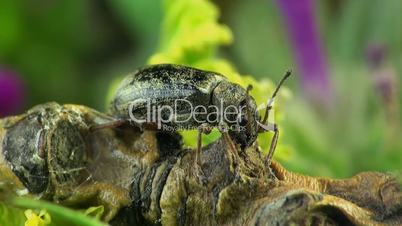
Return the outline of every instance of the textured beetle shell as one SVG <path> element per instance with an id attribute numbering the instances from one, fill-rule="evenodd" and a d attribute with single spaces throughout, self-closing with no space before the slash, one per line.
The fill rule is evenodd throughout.
<path id="1" fill-rule="evenodd" d="M 184 99 L 192 103 L 193 107 L 200 105 L 205 106 L 210 105 L 211 95 L 214 89 L 219 83 L 226 79 L 222 75 L 212 72 L 205 71 L 189 67 L 169 64 L 162 64 L 160 65 L 155 65 L 139 70 L 125 78 L 120 85 L 111 104 L 111 114 L 120 118 L 129 119 L 129 107 L 132 105 L 133 114 L 138 118 L 145 117 L 147 113 L 147 101 L 150 100 L 160 106 L 164 105 L 173 106 L 176 99 Z M 188 105 L 179 105 L 176 112 L 178 118 L 186 118 L 192 113 Z M 187 121 L 185 126 L 198 126 L 198 123 L 191 121 Z"/>
<path id="2" fill-rule="evenodd" d="M 242 122 L 246 129 L 241 131 L 239 130 L 229 130 L 230 137 L 244 149 L 256 141 L 258 133 L 258 126 L 254 117 L 256 106 L 255 100 L 251 96 L 248 98 L 246 90 L 239 85 L 228 81 L 223 75 L 213 72 L 205 71 L 185 66 L 170 64 L 161 64 L 159 65 L 153 65 L 139 70 L 125 78 L 120 85 L 111 104 L 110 113 L 115 117 L 126 120 L 132 119 L 131 116 L 144 121 L 139 124 L 137 120 L 137 125 L 141 127 L 155 129 L 164 129 L 163 126 L 169 126 L 167 130 L 190 129 L 195 129 L 200 126 L 201 122 L 207 122 L 206 118 L 208 114 L 198 114 L 196 119 L 190 115 L 195 112 L 194 107 L 199 106 L 205 107 L 208 112 L 210 106 L 217 107 L 223 113 L 227 106 L 246 107 L 251 114 L 242 116 Z M 175 116 L 177 120 L 167 120 L 157 125 L 160 121 L 159 118 L 166 119 L 172 115 L 169 111 L 154 112 L 153 109 L 161 109 L 161 106 L 167 106 L 175 108 Z M 210 120 L 209 124 L 212 126 L 218 126 L 218 120 Z M 176 106 L 175 100 L 188 100 Z M 193 110 L 190 107 L 188 103 L 191 103 Z M 157 116 L 159 119 L 155 120 Z"/>

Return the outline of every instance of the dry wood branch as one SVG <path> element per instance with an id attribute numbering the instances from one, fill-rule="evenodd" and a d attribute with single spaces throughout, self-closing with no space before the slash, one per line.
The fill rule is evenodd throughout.
<path id="1" fill-rule="evenodd" d="M 179 134 L 150 131 L 142 132 L 130 126 L 123 126 L 113 129 L 107 128 L 91 132 L 89 127 L 108 120 L 107 116 L 83 106 L 69 105 L 60 105 L 52 103 L 39 106 L 22 115 L 0 120 L 0 181 L 13 185 L 12 190 L 17 191 L 27 188 L 31 194 L 66 205 L 82 207 L 103 204 L 106 208 L 105 221 L 111 220 L 112 225 L 132 225 L 137 224 L 160 225 L 288 225 L 292 223 L 299 225 L 402 225 L 402 194 L 400 184 L 390 175 L 371 172 L 361 173 L 349 179 L 341 180 L 310 177 L 289 172 L 274 160 L 268 170 L 265 166 L 257 145 L 251 147 L 244 151 L 238 150 L 239 158 L 236 162 L 223 138 L 203 148 L 200 158 L 201 168 L 206 180 L 205 184 L 200 182 L 194 164 L 194 150 L 184 149 Z M 32 155 L 21 159 L 21 154 Z M 42 175 L 41 180 L 37 180 L 36 175 Z M 236 163 L 240 172 L 235 173 Z M 31 169 L 42 170 L 38 172 Z"/>

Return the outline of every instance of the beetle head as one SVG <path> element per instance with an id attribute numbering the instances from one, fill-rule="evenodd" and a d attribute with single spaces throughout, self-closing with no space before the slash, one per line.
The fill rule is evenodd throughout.
<path id="1" fill-rule="evenodd" d="M 223 113 L 227 120 L 225 121 L 229 128 L 229 134 L 234 141 L 241 146 L 242 150 L 243 149 L 250 146 L 256 140 L 258 133 L 258 126 L 256 120 L 258 117 L 258 113 L 256 110 L 256 103 L 253 97 L 249 96 L 246 90 L 240 86 L 240 85 L 224 81 L 222 82 L 215 88 L 212 103 L 217 106 L 219 106 L 224 109 Z M 238 110 L 237 114 L 232 115 L 227 113 L 226 109 L 227 110 L 232 107 L 229 106 L 235 106 Z"/>

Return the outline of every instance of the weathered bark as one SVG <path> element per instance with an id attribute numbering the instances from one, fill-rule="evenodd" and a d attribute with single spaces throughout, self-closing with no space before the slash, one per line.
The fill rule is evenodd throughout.
<path id="1" fill-rule="evenodd" d="M 79 159 L 63 158 L 56 163 L 47 159 L 44 164 L 40 161 L 28 164 L 39 164 L 49 172 L 45 190 L 27 188 L 31 195 L 40 195 L 44 198 L 69 206 L 78 206 L 105 205 L 107 211 L 103 220 L 111 220 L 111 225 L 133 225 L 138 224 L 161 225 L 289 225 L 293 223 L 299 225 L 402 225 L 402 191 L 399 183 L 389 175 L 370 172 L 359 174 L 349 179 L 337 180 L 304 176 L 290 172 L 274 161 L 269 168 L 265 168 L 259 148 L 255 145 L 243 151 L 237 150 L 241 158 L 236 161 L 222 138 L 203 148 L 201 156 L 201 167 L 206 183 L 202 183 L 196 170 L 193 150 L 185 149 L 178 134 L 149 131 L 142 132 L 128 125 L 113 129 L 109 128 L 90 132 L 90 126 L 107 121 L 109 117 L 83 106 L 53 104 L 44 111 L 45 104 L 20 116 L 6 118 L 0 121 L 0 180 L 12 184 L 17 191 L 36 183 L 27 183 L 27 175 L 15 173 L 29 160 L 11 162 L 26 149 L 17 151 L 9 148 L 21 144 L 32 144 L 28 152 L 34 155 L 40 153 L 47 158 L 58 155 L 67 156 L 76 155 Z M 26 128 L 33 124 L 25 120 L 38 120 L 37 114 L 42 115 L 40 123 L 26 133 L 33 135 L 14 140 L 23 124 Z M 40 136 L 33 136 L 40 130 L 42 125 L 46 125 L 43 145 L 36 145 Z M 73 151 L 82 151 L 78 155 Z"/>
<path id="2" fill-rule="evenodd" d="M 222 139 L 204 148 L 202 155 L 202 168 L 207 178 L 208 183 L 204 186 L 200 185 L 194 172 L 193 155 L 189 150 L 182 158 L 177 158 L 176 163 L 171 170 L 162 191 L 155 189 L 150 193 L 138 191 L 133 198 L 137 200 L 134 212 L 142 212 L 141 216 L 150 222 L 159 222 L 163 225 L 287 225 L 294 223 L 298 225 L 379 225 L 383 224 L 398 225 L 402 223 L 402 199 L 400 185 L 390 176 L 378 173 L 362 173 L 350 179 L 342 180 L 335 180 L 309 177 L 288 172 L 275 161 L 271 166 L 272 172 L 264 168 L 258 150 L 251 148 L 241 154 L 240 179 L 236 179 L 230 167 L 232 157 L 228 156 L 227 147 Z M 140 184 L 144 181 L 161 181 L 159 177 L 152 174 L 145 174 L 149 176 L 137 178 L 134 182 Z M 160 199 L 147 199 L 148 195 L 157 194 L 161 192 Z"/>

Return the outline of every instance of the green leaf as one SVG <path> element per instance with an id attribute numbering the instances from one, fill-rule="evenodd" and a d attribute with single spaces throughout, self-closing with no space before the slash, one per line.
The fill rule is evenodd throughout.
<path id="1" fill-rule="evenodd" d="M 0 202 L 0 225 L 3 226 L 23 226 L 26 219 L 24 215 L 24 211 L 21 209 L 7 205 L 3 202 Z"/>
<path id="2" fill-rule="evenodd" d="M 164 16 L 162 24 L 161 34 L 159 46 L 159 51 L 150 58 L 149 63 L 152 64 L 163 62 L 178 63 L 189 65 L 202 61 L 206 59 L 211 59 L 214 55 L 218 45 L 231 43 L 232 39 L 232 34 L 228 27 L 217 23 L 218 16 L 219 16 L 217 8 L 211 2 L 203 0 L 164 0 Z"/>
<path id="3" fill-rule="evenodd" d="M 67 226 L 105 226 L 106 224 L 101 222 L 96 219 L 90 217 L 83 213 L 66 208 L 52 203 L 25 198 L 13 198 L 12 204 L 18 207 L 23 208 L 41 210 L 46 210 L 50 214 L 51 218 L 51 224 L 49 225 L 60 226 L 64 225 Z M 89 213 L 89 215 L 95 214 L 96 217 L 103 211 L 103 207 L 95 207 L 87 210 L 86 213 Z M 14 220 L 18 219 L 22 219 L 21 216 L 17 216 Z"/>

